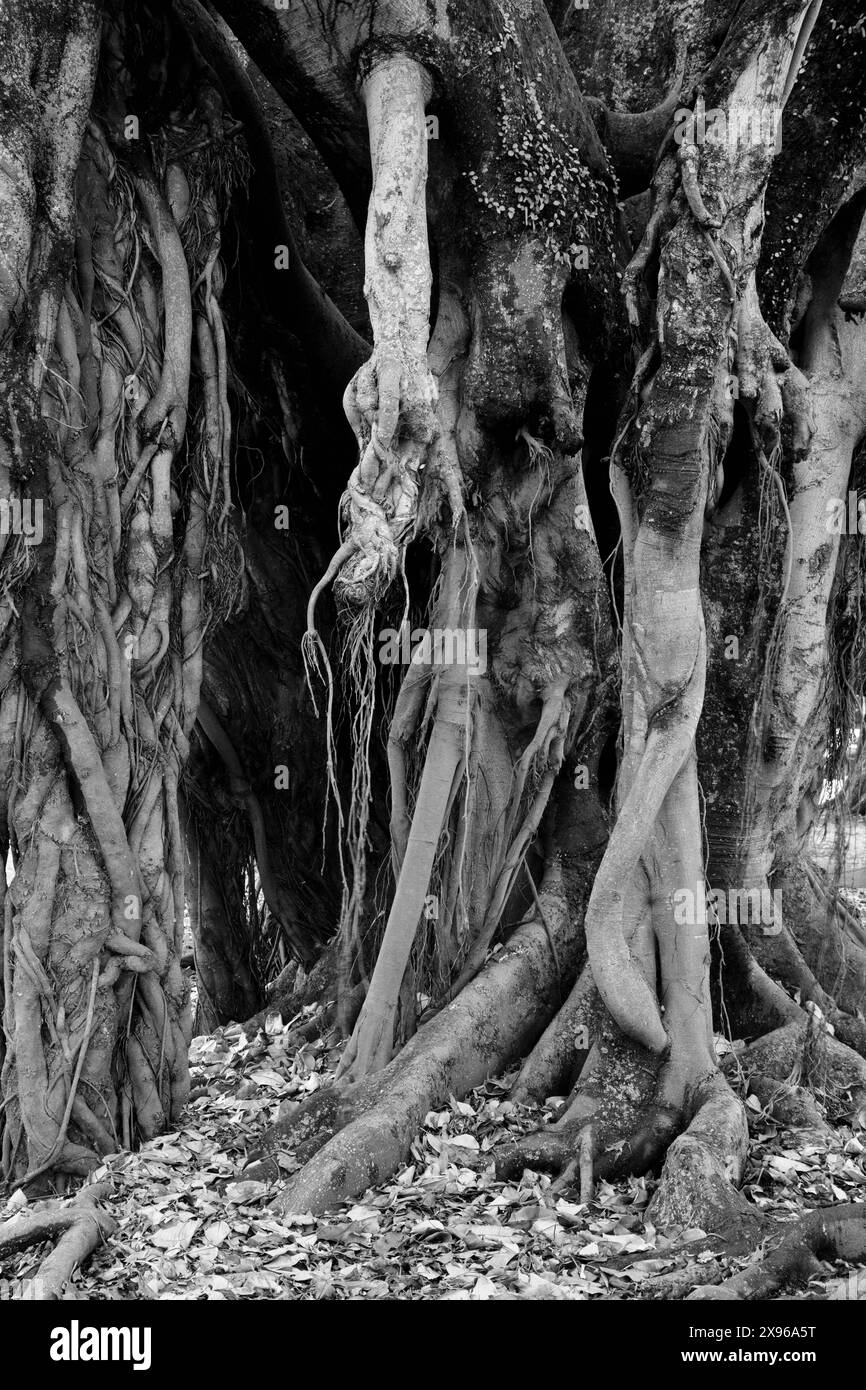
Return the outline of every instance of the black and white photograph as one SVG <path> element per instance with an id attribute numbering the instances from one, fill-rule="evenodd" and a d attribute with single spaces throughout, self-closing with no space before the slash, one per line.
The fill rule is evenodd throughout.
<path id="1" fill-rule="evenodd" d="M 644 1374 L 646 1338 L 658 1338 L 657 1372 L 721 1362 L 830 1370 L 866 1296 L 866 3 L 862 0 L 0 0 L 0 1299 L 4 1343 L 28 1332 L 33 1371 L 59 1382 L 96 1364 L 162 1375 L 170 1365 L 222 1383 L 234 1348 L 350 1330 L 336 1303 L 570 1303 L 581 1347 L 622 1342 L 621 1368 Z M 318 1304 L 311 1321 L 265 1305 Z"/>

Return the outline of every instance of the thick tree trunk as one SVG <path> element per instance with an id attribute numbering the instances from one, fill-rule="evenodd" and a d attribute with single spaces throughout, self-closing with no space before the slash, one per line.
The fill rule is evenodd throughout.
<path id="1" fill-rule="evenodd" d="M 815 357 L 808 346 L 795 361 L 764 325 L 755 287 L 765 191 L 775 152 L 774 129 L 757 142 L 740 112 L 782 110 L 795 82 L 818 10 L 795 2 L 768 16 L 756 4 L 740 10 L 719 48 L 706 34 L 678 33 L 678 56 L 693 43 L 692 63 L 705 63 L 704 90 L 732 119 L 725 141 L 673 140 L 671 98 L 643 122 L 600 121 L 611 156 L 640 190 L 651 130 L 667 136 L 655 170 L 650 220 L 623 282 L 628 318 L 644 342 L 611 451 L 612 489 L 619 515 L 624 571 L 622 662 L 623 751 L 617 789 L 617 818 L 587 908 L 588 971 L 524 1070 L 517 1094 L 538 1088 L 564 1068 L 562 1039 L 577 1020 L 590 1019 L 596 1032 L 575 1095 L 552 1140 L 523 1146 L 527 1160 L 545 1149 L 580 1172 L 585 1195 L 613 1142 L 620 1170 L 647 1167 L 673 1145 L 653 1211 L 664 1222 L 729 1224 L 743 1215 L 729 1183 L 742 1173 L 748 1139 L 743 1111 L 717 1067 L 712 1039 L 709 924 L 703 908 L 704 846 L 695 738 L 704 698 L 707 652 L 701 597 L 701 554 L 706 524 L 718 511 L 735 419 L 730 380 L 739 379 L 737 417 L 761 476 L 760 518 L 777 502 L 790 532 L 776 626 L 758 641 L 758 681 L 747 688 L 764 718 L 765 681 L 791 681 L 805 641 L 796 582 L 807 583 L 821 647 L 837 554 L 818 540 L 823 517 L 811 498 L 800 518 L 779 474 L 781 416 L 804 496 L 815 486 L 802 470 L 810 458 L 828 473 L 823 497 L 843 487 L 862 422 L 851 420 L 850 443 L 824 440 L 815 417 Z M 497 504 L 501 495 L 512 550 L 520 516 L 520 486 L 495 480 L 505 422 L 527 441 L 529 465 L 551 469 L 550 509 L 526 509 L 532 598 L 509 594 L 512 620 L 523 626 L 550 622 L 549 597 L 538 583 L 548 524 L 563 533 L 551 499 L 577 438 L 572 428 L 586 381 L 579 344 L 558 304 L 566 283 L 546 256 L 558 229 L 502 232 L 493 158 L 471 175 L 480 205 L 492 213 L 487 245 L 465 259 L 442 245 L 438 218 L 455 190 L 444 163 L 427 195 L 444 287 L 428 358 L 438 388 L 431 430 L 425 372 L 416 352 L 402 349 L 400 383 L 386 371 L 393 323 L 422 323 L 426 294 L 425 242 L 408 233 L 425 190 L 426 160 L 406 157 L 432 90 L 453 100 L 455 146 L 471 166 L 474 135 L 459 124 L 464 102 L 448 85 L 449 59 L 473 26 L 489 41 L 487 13 L 473 21 L 455 13 L 434 40 L 419 13 L 399 55 L 377 55 L 375 35 L 359 69 L 369 117 L 374 183 L 368 219 L 367 270 L 376 350 L 347 398 L 362 457 L 350 483 L 345 542 L 327 576 L 350 604 L 375 604 L 400 564 L 407 519 L 415 515 L 419 451 L 440 489 L 455 531 L 464 523 L 474 550 L 464 583 L 475 622 L 484 622 L 493 593 L 501 601 Z M 481 709 L 485 680 L 461 682 L 466 708 L 445 755 L 447 680 L 440 674 L 427 707 L 435 722 L 411 816 L 405 785 L 406 753 L 417 725 L 424 688 L 411 672 L 391 729 L 396 892 L 368 998 L 343 1063 L 348 1096 L 389 1059 L 409 956 L 450 806 L 461 798 L 459 724 L 465 724 L 464 762 L 491 762 Z M 547 679 L 536 681 L 528 651 L 515 664 L 542 706 L 537 732 L 527 734 L 525 694 L 501 679 L 511 658 L 509 628 L 493 619 L 486 630 L 500 684 L 493 704 L 513 773 L 496 818 L 507 827 L 469 912 L 469 960 L 488 943 L 491 915 L 543 817 L 548 793 L 592 696 L 576 633 L 558 671 L 547 628 Z M 716 853 L 737 866 L 733 889 L 763 887 L 782 823 L 777 812 L 763 812 L 745 831 L 714 814 L 724 839 Z M 353 99 L 343 83 L 307 79 L 295 66 L 292 93 L 348 121 Z M 542 307 L 554 337 L 534 340 L 530 310 L 518 349 L 512 337 L 521 309 L 500 310 L 503 283 L 527 288 L 528 265 L 534 281 L 524 300 Z M 604 160 L 584 126 L 581 99 L 565 80 L 558 106 L 570 101 L 587 174 L 603 174 Z M 271 49 L 299 53 L 314 42 L 300 19 L 268 20 Z M 507 21 L 501 43 L 518 59 L 548 42 L 536 13 L 523 30 Z M 782 683 L 777 704 L 794 726 L 807 728 L 823 678 L 819 668 L 795 711 Z M 795 767 L 807 763 L 801 746 L 775 774 L 791 815 L 804 794 Z M 291 1202 L 336 1191 L 318 1163 L 294 1184 Z M 765 745 L 752 762 L 745 739 L 746 797 L 763 796 Z M 226 12 L 265 60 L 263 15 L 243 22 L 230 5 Z M 520 131 L 520 96 L 513 97 L 487 145 Z M 360 57 L 351 20 L 338 21 L 332 37 L 348 59 Z M 446 843 L 484 843 L 470 773 L 467 790 L 474 826 Z M 595 285 L 600 285 L 620 230 L 607 221 L 607 262 L 596 244 Z M 441 552 L 447 597 L 450 540 L 420 512 Z M 524 777 L 541 747 L 534 802 L 523 806 Z M 679 919 L 676 900 L 687 887 L 698 901 L 692 918 Z M 840 291 L 850 244 L 826 293 L 831 307 Z M 550 119 L 556 99 L 547 88 L 534 96 Z M 849 399 L 850 383 L 839 381 L 834 410 Z M 472 976 L 454 969 L 448 997 Z M 477 490 L 485 500 L 479 517 L 466 504 Z M 360 1136 L 351 1125 L 344 1144 L 355 1153 Z M 657 1079 L 649 1088 L 633 1082 L 639 1070 Z M 334 1172 L 341 1171 L 342 1139 L 336 1136 Z M 391 260 L 392 223 L 403 230 Z M 427 68 L 423 34 L 437 57 Z M 545 382 L 536 396 L 526 382 Z"/>
<path id="2" fill-rule="evenodd" d="M 865 432 L 863 313 L 862 37 L 853 0 L 751 0 L 714 11 L 493 1 L 314 8 L 219 0 L 216 7 L 318 148 L 362 230 L 371 343 L 359 338 L 305 269 L 252 77 L 213 8 L 191 0 L 109 8 L 96 94 L 98 15 L 79 6 L 37 54 L 41 2 L 8 21 L 22 105 L 3 126 L 0 327 L 8 405 L 0 424 L 0 484 L 8 497 L 45 501 L 45 528 L 34 544 L 0 535 L 2 829 L 16 872 L 4 901 L 3 1169 L 12 1178 L 88 1169 L 98 1154 L 179 1119 L 189 1027 L 180 968 L 185 853 L 177 793 L 190 748 L 191 916 L 206 1021 L 256 1013 L 283 951 L 310 965 L 330 933 L 348 1043 L 336 1083 L 272 1136 L 308 1162 L 279 1199 L 284 1210 L 324 1209 L 394 1171 L 427 1109 L 521 1057 L 516 1099 L 572 1088 L 561 1120 L 497 1156 L 500 1173 L 559 1167 L 588 1200 L 597 1178 L 660 1170 L 652 1221 L 722 1230 L 751 1220 L 738 1184 L 749 1144 L 744 1108 L 717 1060 L 713 1033 L 734 1021 L 747 1037 L 750 1085 L 777 1104 L 775 1077 L 823 1065 L 862 1085 L 866 933 L 804 851 L 826 777 L 838 812 L 852 775 L 844 750 L 863 717 L 862 576 L 858 541 L 827 521 L 853 484 Z M 387 630 L 420 612 L 427 638 L 400 676 L 384 670 Z M 176 39 L 145 78 L 135 74 L 151 4 Z M 782 916 L 756 924 L 717 908 L 777 892 Z M 803 1085 L 784 1113 L 824 1121 Z M 804 167 L 818 167 L 807 217 L 796 216 Z M 847 129 L 828 149 L 823 112 Z M 357 449 L 346 457 L 339 397 Z M 857 52 L 833 60 L 842 29 Z M 654 62 L 634 58 L 636 30 Z"/>
<path id="3" fill-rule="evenodd" d="M 212 599 L 201 573 L 207 552 L 215 576 L 230 504 L 225 339 L 221 310 L 220 221 L 243 169 L 242 151 L 224 140 L 223 114 L 199 84 L 201 107 L 170 135 L 165 166 L 156 170 L 144 148 L 144 103 L 138 109 L 131 70 L 139 31 L 129 14 L 108 20 L 101 81 L 110 93 L 92 103 L 101 17 L 87 4 L 58 27 L 34 4 L 13 20 L 10 51 L 21 54 L 20 113 L 5 130 L 4 168 L 36 169 L 35 183 L 4 202 L 14 216 L 16 198 L 33 210 L 20 251 L 17 277 L 4 298 L 6 407 L 3 424 L 6 492 L 35 497 L 45 521 L 31 549 L 17 536 L 2 558 L 18 603 L 5 622 L 9 679 L 3 697 L 21 781 L 8 778 L 5 809 L 15 875 L 5 903 L 4 984 L 8 1046 L 3 1069 L 5 1175 L 28 1182 L 50 1170 L 79 1172 L 98 1163 L 98 1155 L 178 1122 L 187 1096 L 190 1019 L 181 969 L 185 855 L 178 811 L 178 785 L 198 704 L 204 615 Z M 220 144 L 219 161 L 208 166 L 199 154 L 212 140 Z M 195 387 L 190 387 L 193 334 L 199 343 Z M 237 580 L 223 559 L 226 588 Z M 202 416 L 188 429 L 191 405 Z"/>

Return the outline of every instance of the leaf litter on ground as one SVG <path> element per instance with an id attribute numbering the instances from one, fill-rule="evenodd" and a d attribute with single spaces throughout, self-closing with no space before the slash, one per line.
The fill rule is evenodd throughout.
<path id="1" fill-rule="evenodd" d="M 260 1144 L 283 1102 L 301 1099 L 333 1079 L 341 1048 L 332 1034 L 292 1051 L 289 1026 L 269 1017 L 266 1028 L 249 1037 L 238 1024 L 193 1040 L 191 1054 L 192 1096 L 182 1128 L 148 1142 L 139 1151 L 109 1156 L 93 1178 L 114 1185 L 110 1205 L 118 1230 L 76 1275 L 69 1292 L 71 1298 L 191 1300 L 304 1299 L 585 1300 L 663 1296 L 665 1279 L 702 1266 L 715 1283 L 747 1260 L 717 1258 L 718 1244 L 697 1229 L 660 1234 L 643 1217 L 655 1184 L 647 1178 L 600 1184 L 591 1205 L 580 1205 L 575 1194 L 551 1193 L 551 1177 L 527 1170 L 519 1182 L 500 1182 L 494 1175 L 494 1150 L 554 1117 L 563 1098 L 552 1096 L 544 1107 L 517 1105 L 507 1098 L 513 1076 L 487 1082 L 470 1096 L 428 1113 L 405 1166 L 390 1180 L 334 1213 L 280 1217 L 273 1209 L 274 1185 L 242 1177 L 244 1161 Z M 765 1215 L 787 1222 L 820 1204 L 864 1199 L 866 1135 L 848 1126 L 826 1133 L 785 1131 L 751 1105 L 752 1146 L 743 1192 Z M 839 1264 L 796 1296 L 826 1298 L 849 1297 L 846 1266 Z M 14 1279 L 32 1277 L 46 1249 L 24 1251 L 3 1274 Z M 280 1160 L 287 1174 L 298 1166 L 288 1152 Z"/>

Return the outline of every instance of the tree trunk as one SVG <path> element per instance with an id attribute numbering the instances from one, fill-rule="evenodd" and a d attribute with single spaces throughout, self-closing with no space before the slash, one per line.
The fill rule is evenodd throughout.
<path id="1" fill-rule="evenodd" d="M 16 873 L 4 900 L 3 1165 L 10 1178 L 87 1169 L 102 1152 L 176 1122 L 184 1101 L 189 1024 L 180 969 L 187 820 L 194 881 L 189 896 L 204 1022 L 254 1013 L 289 953 L 309 968 L 330 936 L 348 1041 L 335 1084 L 271 1137 L 308 1161 L 279 1200 L 284 1210 L 324 1209 L 394 1171 L 426 1110 L 521 1058 L 516 1099 L 571 1088 L 561 1120 L 496 1157 L 500 1173 L 559 1167 L 587 1201 L 598 1178 L 658 1171 L 654 1223 L 724 1230 L 751 1218 L 738 1186 L 749 1146 L 744 1107 L 718 1062 L 714 1035 L 735 1023 L 750 1038 L 757 1085 L 819 1044 L 840 1075 L 862 1076 L 866 931 L 805 848 L 827 801 L 838 828 L 863 779 L 848 748 L 863 719 L 862 547 L 848 510 L 864 442 L 864 44 L 854 1 L 725 4 L 719 11 L 489 0 L 279 9 L 268 0 L 150 0 L 143 13 L 107 6 L 100 67 L 97 11 L 79 7 L 40 44 L 40 2 L 8 22 L 20 66 L 0 164 L 7 223 L 0 287 L 5 404 L 0 479 L 8 499 L 45 503 L 39 536 L 2 535 L 0 711 L 4 833 Z M 282 176 L 299 135 L 263 117 L 262 93 L 305 128 L 303 156 L 338 215 L 321 235 L 300 220 Z M 338 307 L 307 271 L 298 248 L 313 243 L 319 265 L 362 257 L 371 341 L 358 334 L 358 285 Z M 138 75 L 146 22 L 164 36 L 160 60 Z M 796 1113 L 821 1116 L 802 1087 Z"/>

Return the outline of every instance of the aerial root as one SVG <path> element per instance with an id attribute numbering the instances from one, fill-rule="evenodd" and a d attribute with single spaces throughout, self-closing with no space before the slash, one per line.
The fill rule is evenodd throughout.
<path id="1" fill-rule="evenodd" d="M 307 637 L 316 639 L 318 635 L 315 623 L 315 612 L 319 597 L 332 582 L 342 566 L 354 553 L 358 547 L 358 543 L 354 538 L 350 538 L 341 545 L 330 562 L 325 573 L 315 586 L 308 601 L 307 618 Z"/>

